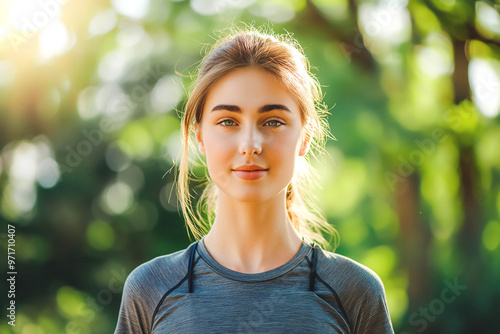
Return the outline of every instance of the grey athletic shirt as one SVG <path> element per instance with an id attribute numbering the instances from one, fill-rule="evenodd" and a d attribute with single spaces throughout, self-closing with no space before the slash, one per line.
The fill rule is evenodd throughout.
<path id="1" fill-rule="evenodd" d="M 204 246 L 204 236 L 200 241 L 191 243 L 187 248 L 170 254 L 157 257 L 136 267 L 126 279 L 115 333 L 311 333 L 394 333 L 387 305 L 384 286 L 378 275 L 367 267 L 344 256 L 321 249 L 317 244 L 310 244 L 303 240 L 301 247 L 294 257 L 286 263 L 266 272 L 249 274 L 230 270 L 214 260 Z"/>

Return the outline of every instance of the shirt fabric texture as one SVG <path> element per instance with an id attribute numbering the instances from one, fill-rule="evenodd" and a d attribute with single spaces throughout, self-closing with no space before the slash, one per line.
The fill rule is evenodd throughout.
<path id="1" fill-rule="evenodd" d="M 300 248 L 293 258 L 281 266 L 265 272 L 248 274 L 234 271 L 221 265 L 212 258 L 205 246 L 203 237 L 200 241 L 191 243 L 187 248 L 170 254 L 157 257 L 140 265 L 131 272 L 125 282 L 115 334 L 130 333 L 321 333 L 348 333 L 352 334 L 371 333 L 394 333 L 387 304 L 384 286 L 378 275 L 367 267 L 347 257 L 323 249 L 316 244 L 309 244 L 303 240 Z"/>

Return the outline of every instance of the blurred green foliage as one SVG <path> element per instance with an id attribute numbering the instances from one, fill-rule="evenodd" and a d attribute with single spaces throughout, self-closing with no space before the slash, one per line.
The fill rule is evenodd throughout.
<path id="1" fill-rule="evenodd" d="M 16 225 L 16 327 L 9 326 L 5 317 L 0 324 L 1 333 L 111 333 L 115 328 L 124 280 L 134 267 L 156 256 L 183 249 L 190 243 L 176 203 L 172 162 L 180 150 L 179 117 L 195 67 L 220 30 L 235 22 L 271 25 L 276 33 L 291 32 L 303 47 L 325 92 L 324 102 L 331 108 L 330 127 L 337 141 L 329 142 L 322 163 L 312 161 L 322 178 L 322 196 L 317 200 L 341 236 L 339 252 L 373 269 L 384 281 L 394 327 L 397 333 L 494 333 L 496 316 L 500 309 L 500 120 L 500 19 L 498 2 L 462 0 L 360 1 L 348 0 L 254 0 L 176 1 L 158 0 L 73 2 L 10 0 L 0 4 L 0 208 L 3 272 L 7 272 L 7 224 Z M 453 281 L 464 286 L 450 302 L 441 297 Z M 9 300 L 2 296 L 3 311 Z"/>

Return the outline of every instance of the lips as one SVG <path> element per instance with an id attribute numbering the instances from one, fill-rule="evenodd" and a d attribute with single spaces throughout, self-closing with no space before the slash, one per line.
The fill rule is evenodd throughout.
<path id="1" fill-rule="evenodd" d="M 238 170 L 233 170 L 233 173 L 242 179 L 247 180 L 256 180 L 264 176 L 267 172 L 267 170 L 254 170 L 250 171 Z"/>
<path id="2" fill-rule="evenodd" d="M 258 165 L 244 165 L 232 170 L 235 171 L 242 171 L 249 172 L 261 171 L 265 171 L 269 170 L 265 168 Z"/>
<path id="3" fill-rule="evenodd" d="M 244 165 L 234 169 L 233 168 L 233 173 L 242 179 L 247 180 L 256 180 L 262 177 L 267 173 L 268 169 L 261 167 L 263 166 L 255 165 Z"/>

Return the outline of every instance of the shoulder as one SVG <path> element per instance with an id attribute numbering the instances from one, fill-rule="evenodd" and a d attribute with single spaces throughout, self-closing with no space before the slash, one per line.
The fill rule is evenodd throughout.
<path id="1" fill-rule="evenodd" d="M 190 250 L 194 243 L 185 249 L 169 254 L 157 257 L 137 266 L 127 277 L 124 286 L 119 316 L 115 333 L 149 333 L 152 319 L 155 308 L 157 304 L 161 299 L 164 293 L 168 291 L 182 281 L 186 275 L 188 266 L 188 250 Z"/>
<path id="2" fill-rule="evenodd" d="M 324 250 L 320 250 L 318 258 L 317 267 L 318 276 L 333 288 L 338 290 L 339 295 L 361 296 L 367 293 L 378 295 L 385 294 L 385 291 L 383 283 L 379 276 L 370 268 L 350 258 L 343 255 Z"/>
<path id="3" fill-rule="evenodd" d="M 165 285 L 165 283 L 175 284 L 187 274 L 189 254 L 188 250 L 192 245 L 192 243 L 189 247 L 172 253 L 156 257 L 148 261 L 141 264 L 134 268 L 127 278 L 125 284 L 129 289 L 144 290 L 150 290 Z"/>
<path id="4" fill-rule="evenodd" d="M 345 256 L 328 251 L 322 250 L 319 253 L 317 265 L 317 273 L 319 278 L 327 287 L 332 293 L 336 294 L 344 308 L 348 318 L 351 322 L 351 328 L 354 333 L 394 333 L 390 317 L 384 286 L 382 281 L 378 275 L 370 268 L 356 261 Z"/>

